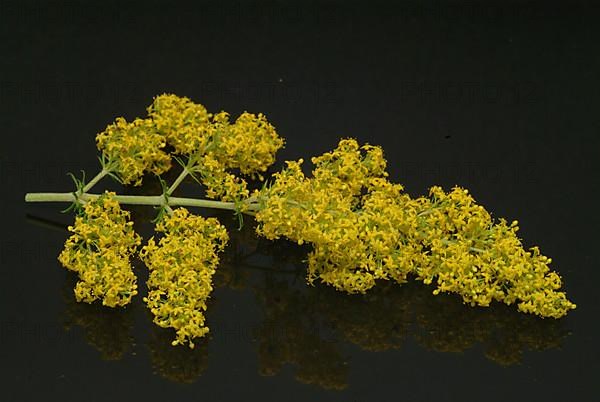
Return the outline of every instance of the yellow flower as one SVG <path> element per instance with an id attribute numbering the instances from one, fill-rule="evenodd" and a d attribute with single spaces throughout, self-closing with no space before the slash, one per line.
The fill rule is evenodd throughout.
<path id="1" fill-rule="evenodd" d="M 551 260 L 540 254 L 538 247 L 526 251 L 517 235 L 518 224 L 515 220 L 509 225 L 504 218 L 495 223 L 489 213 L 481 206 L 477 204 L 467 190 L 456 187 L 446 194 L 440 187 L 433 187 L 430 191 L 429 205 L 424 201 L 425 208 L 420 213 L 419 229 L 422 237 L 422 242 L 429 250 L 429 263 L 419 266 L 416 271 L 417 277 L 425 282 L 437 282 L 436 294 L 442 292 L 458 293 L 466 303 L 473 305 L 487 306 L 494 300 L 510 304 L 517 303 L 520 311 L 536 314 L 545 317 L 559 318 L 577 306 L 566 299 L 564 292 L 557 291 L 561 285 L 559 276 L 547 267 Z"/>
<path id="2" fill-rule="evenodd" d="M 238 201 L 248 196 L 247 182 L 229 172 L 230 169 L 237 169 L 241 174 L 262 179 L 262 175 L 275 160 L 275 154 L 285 143 L 262 113 L 257 115 L 245 112 L 233 123 L 230 122 L 228 113 L 224 112 L 213 114 L 208 113 L 205 107 L 187 98 L 169 94 L 164 94 L 156 97 L 147 110 L 150 118 L 156 129 L 175 150 L 175 153 L 184 155 L 195 161 L 192 171 L 200 174 L 203 183 L 207 188 L 206 194 L 210 198 L 215 198 L 225 201 Z"/>
<path id="3" fill-rule="evenodd" d="M 508 225 L 505 220 L 493 221 L 489 213 L 471 197 L 467 190 L 457 187 L 447 194 L 439 187 L 431 187 L 429 197 L 413 198 L 403 192 L 403 186 L 388 181 L 382 149 L 371 146 L 360 146 L 354 139 L 341 140 L 336 150 L 311 159 L 315 165 L 311 177 L 305 177 L 301 168 L 302 161 L 288 162 L 286 168 L 274 175 L 273 183 L 255 195 L 259 202 L 256 217 L 258 224 L 257 233 L 270 239 L 285 237 L 300 244 L 309 243 L 314 247 L 308 258 L 308 282 L 313 283 L 316 279 L 350 293 L 363 293 L 374 286 L 377 280 L 393 280 L 402 284 L 411 275 L 428 284 L 436 283 L 435 293 L 450 292 L 459 294 L 470 305 L 488 306 L 494 299 L 509 304 L 517 303 L 520 311 L 537 314 L 544 317 L 561 317 L 575 307 L 559 289 L 561 285 L 560 277 L 547 267 L 551 260 L 540 254 L 536 247 L 526 252 L 516 234 L 518 227 L 516 221 Z"/>
<path id="4" fill-rule="evenodd" d="M 396 237 L 387 237 L 388 232 L 379 229 L 372 218 L 380 215 L 365 213 L 355 208 L 361 203 L 361 191 L 366 188 L 375 188 L 386 175 L 384 169 L 385 165 L 380 148 L 369 146 L 360 147 L 355 140 L 342 140 L 334 151 L 312 159 L 316 166 L 312 178 L 305 177 L 301 168 L 302 161 L 288 163 L 286 169 L 274 175 L 274 182 L 256 196 L 263 202 L 255 218 L 259 223 L 257 230 L 259 234 L 272 239 L 283 236 L 299 243 L 311 243 L 314 248 L 308 259 L 309 264 L 307 280 L 312 284 L 316 278 L 348 293 L 364 292 L 374 286 L 377 279 L 384 279 L 388 277 L 384 267 L 396 245 Z M 396 186 L 389 191 L 398 191 L 401 187 Z"/>
<path id="5" fill-rule="evenodd" d="M 114 193 L 107 192 L 99 198 L 85 204 L 82 215 L 77 217 L 74 225 L 68 228 L 74 234 L 67 239 L 64 249 L 59 256 L 59 260 L 63 266 L 77 273 L 80 280 L 75 288 L 76 300 L 90 303 L 101 298 L 103 304 L 110 307 L 127 305 L 137 293 L 136 279 L 130 263 L 130 258 L 140 243 L 140 237 L 133 231 L 132 222 L 128 221 L 129 212 L 121 210 L 117 201 L 113 199 Z"/>
<path id="6" fill-rule="evenodd" d="M 232 125 L 227 124 L 222 132 L 215 140 L 215 145 L 211 152 L 218 161 L 227 169 L 238 168 L 242 174 L 254 176 L 266 171 L 268 167 L 275 162 L 275 154 L 284 144 L 283 139 L 277 135 L 275 129 L 267 120 L 263 114 L 254 115 L 245 111 Z"/>
<path id="7" fill-rule="evenodd" d="M 218 252 L 222 251 L 229 239 L 224 227 L 214 218 L 205 218 L 191 214 L 184 208 L 179 208 L 157 225 L 156 231 L 166 233 L 157 244 L 152 237 L 139 254 L 150 270 L 150 276 L 147 283 L 149 291 L 148 295 L 144 300 L 154 316 L 154 323 L 163 328 L 174 328 L 177 336 L 172 345 L 187 343 L 191 349 L 195 346 L 192 339 L 205 336 L 210 329 L 205 325 L 204 311 L 208 308 L 206 304 L 212 290 L 212 278 L 219 260 Z"/>
<path id="8" fill-rule="evenodd" d="M 96 138 L 98 148 L 114 166 L 114 170 L 124 184 L 140 185 L 144 172 L 150 172 L 161 175 L 171 167 L 171 157 L 162 150 L 166 144 L 165 137 L 158 132 L 152 120 L 148 119 L 136 119 L 129 124 L 124 118 L 117 118 L 115 122 L 107 127 L 104 131 L 98 134 Z"/>
<path id="9" fill-rule="evenodd" d="M 213 128 L 210 122 L 211 116 L 203 105 L 196 104 L 186 97 L 181 97 L 171 94 L 164 94 L 154 98 L 153 103 L 147 108 L 148 114 L 153 123 L 160 134 L 165 137 L 167 142 L 174 147 L 176 153 L 187 155 L 191 155 L 203 150 L 207 145 L 213 133 Z"/>
<path id="10" fill-rule="evenodd" d="M 206 196 L 209 198 L 218 199 L 222 201 L 233 202 L 240 201 L 249 197 L 249 192 L 246 181 L 226 171 L 225 167 L 210 154 L 199 158 L 199 166 L 198 170 L 200 174 L 201 181 L 206 187 Z"/>

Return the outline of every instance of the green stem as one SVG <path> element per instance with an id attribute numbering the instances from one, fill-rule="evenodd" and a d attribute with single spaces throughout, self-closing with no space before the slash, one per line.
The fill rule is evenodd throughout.
<path id="1" fill-rule="evenodd" d="M 167 195 L 170 196 L 181 183 L 189 173 L 187 167 L 183 167 L 183 170 L 173 183 L 169 188 L 167 191 Z"/>
<path id="2" fill-rule="evenodd" d="M 199 199 L 176 197 L 169 197 L 167 206 L 185 206 L 194 207 L 213 208 L 227 210 L 236 210 L 235 203 L 203 199 Z M 119 195 L 115 195 L 113 198 L 122 204 L 139 205 L 151 205 L 156 206 L 165 205 L 165 199 L 163 195 L 153 196 Z M 25 196 L 25 202 L 74 202 L 76 198 L 72 193 L 27 193 Z M 85 201 L 90 201 L 98 198 L 102 194 L 97 194 L 83 193 L 78 198 Z"/>
<path id="3" fill-rule="evenodd" d="M 92 189 L 95 184 L 96 184 L 103 178 L 108 174 L 110 173 L 110 170 L 106 169 L 102 169 L 99 173 L 88 182 L 83 188 L 81 192 L 81 194 L 86 193 Z"/>

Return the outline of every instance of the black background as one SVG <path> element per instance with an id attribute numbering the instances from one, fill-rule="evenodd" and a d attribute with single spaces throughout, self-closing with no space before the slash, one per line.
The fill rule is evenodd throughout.
<path id="1" fill-rule="evenodd" d="M 1 399 L 8 401 L 52 399 L 71 400 L 320 400 L 345 401 L 496 400 L 598 400 L 598 228 L 599 81 L 598 12 L 592 3 L 466 1 L 406 2 L 394 6 L 376 2 L 302 3 L 198 2 L 175 5 L 165 1 L 39 2 L 1 2 L 1 77 L 2 291 L 0 330 L 2 376 Z M 383 146 L 392 178 L 404 184 L 409 194 L 422 195 L 430 185 L 464 186 L 497 217 L 519 220 L 525 245 L 539 245 L 564 279 L 566 291 L 579 308 L 558 322 L 516 315 L 511 308 L 470 309 L 453 297 L 435 297 L 421 284 L 394 288 L 366 299 L 342 297 L 323 287 L 309 288 L 303 284 L 303 256 L 307 250 L 284 242 L 259 242 L 262 251 L 244 263 L 234 259 L 232 249 L 249 250 L 256 245 L 251 233 L 238 233 L 224 264 L 225 275 L 243 277 L 238 287 L 223 279 L 214 294 L 208 316 L 211 335 L 193 354 L 167 348 L 171 333 L 156 331 L 139 298 L 125 313 L 105 312 L 92 306 L 73 306 L 73 278 L 56 262 L 72 216 L 59 214 L 62 205 L 24 205 L 24 192 L 73 190 L 65 172 L 97 172 L 94 136 L 116 117 L 142 117 L 153 96 L 167 91 L 189 97 L 213 111 L 226 110 L 235 116 L 245 110 L 265 113 L 287 142 L 277 162 L 320 154 L 334 147 L 341 136 Z M 359 346 L 343 328 L 350 321 L 371 340 L 378 336 L 403 339 L 396 347 L 377 351 Z M 273 352 L 290 347 L 297 357 L 268 376 L 260 350 Z M 295 379 L 310 377 L 322 382 L 340 372 L 345 389 L 331 390 Z M 136 226 L 146 239 L 151 233 L 151 209 L 135 209 Z M 189 385 L 168 380 L 163 371 L 195 373 L 190 365 L 204 367 Z M 512 349 L 524 352 L 507 366 L 490 357 L 489 347 L 509 356 Z M 101 345 L 112 345 L 118 350 L 110 361 Z M 191 183 L 185 185 L 181 194 L 198 195 Z M 141 283 L 146 276 L 144 266 L 136 264 Z M 235 227 L 227 213 L 221 220 Z M 378 333 L 373 321 L 388 329 Z M 150 179 L 144 191 L 154 191 Z M 552 344 L 538 351 L 535 345 Z"/>

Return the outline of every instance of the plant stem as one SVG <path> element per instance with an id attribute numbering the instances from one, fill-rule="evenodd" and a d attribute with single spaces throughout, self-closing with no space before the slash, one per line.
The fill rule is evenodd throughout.
<path id="1" fill-rule="evenodd" d="M 189 173 L 188 169 L 184 165 L 183 170 L 173 183 L 169 188 L 167 191 L 167 195 L 170 196 L 174 191 L 181 183 Z"/>
<path id="2" fill-rule="evenodd" d="M 110 173 L 110 170 L 106 169 L 102 169 L 99 173 L 88 182 L 83 188 L 81 192 L 81 194 L 86 193 L 92 189 L 95 184 L 96 184 L 103 178 L 108 174 Z"/>
<path id="3" fill-rule="evenodd" d="M 183 206 L 213 208 L 227 210 L 236 210 L 235 203 L 203 199 L 199 199 L 176 197 L 169 197 L 167 206 Z M 156 206 L 165 205 L 165 199 L 163 195 L 153 196 L 121 195 L 115 195 L 113 198 L 122 204 L 139 205 L 152 205 Z M 71 193 L 27 193 L 25 196 L 25 202 L 74 202 L 77 198 Z M 93 200 L 101 196 L 101 194 L 82 193 L 78 198 L 85 201 Z"/>

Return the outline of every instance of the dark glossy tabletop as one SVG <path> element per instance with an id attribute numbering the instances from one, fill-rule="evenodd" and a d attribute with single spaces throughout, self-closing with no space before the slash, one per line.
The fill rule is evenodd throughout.
<path id="1" fill-rule="evenodd" d="M 0 334 L 2 374 L 1 401 L 237 400 L 284 401 L 534 401 L 597 400 L 600 367 L 597 284 L 600 280 L 598 249 L 599 93 L 598 10 L 585 3 L 459 1 L 406 2 L 394 7 L 379 2 L 235 3 L 207 2 L 173 5 L 167 2 L 4 2 L 0 2 L 2 140 L 1 169 L 3 224 L 0 260 L 2 276 Z M 284 161 L 318 155 L 335 147 L 339 138 L 348 137 L 384 147 L 391 180 L 402 183 L 411 195 L 425 194 L 431 185 L 464 186 L 496 217 L 519 220 L 525 246 L 539 245 L 563 278 L 568 295 L 579 307 L 562 320 L 539 319 L 498 303 L 489 308 L 471 308 L 452 295 L 433 296 L 430 287 L 412 280 L 403 286 L 383 283 L 363 296 L 348 296 L 325 286 L 309 286 L 305 283 L 307 246 L 256 238 L 251 219 L 240 232 L 231 214 L 203 210 L 204 215 L 217 217 L 230 228 L 231 240 L 218 269 L 207 315 L 210 335 L 193 350 L 170 346 L 173 332 L 157 328 L 139 295 L 130 307 L 115 311 L 75 302 L 72 290 L 76 279 L 56 261 L 73 215 L 59 213 L 64 205 L 24 204 L 23 194 L 34 191 L 73 191 L 66 172 L 97 171 L 95 135 L 119 115 L 130 119 L 143 114 L 152 97 L 165 91 L 187 96 L 213 110 L 263 112 L 287 141 L 272 172 L 282 167 Z M 152 235 L 153 208 L 129 208 L 144 240 Z M 125 191 L 155 193 L 159 183 L 148 179 L 143 187 Z M 148 274 L 143 264 L 136 261 L 135 270 L 142 285 Z M 179 194 L 195 196 L 194 181 L 184 183 Z M 105 187 L 123 191 L 116 183 Z"/>

